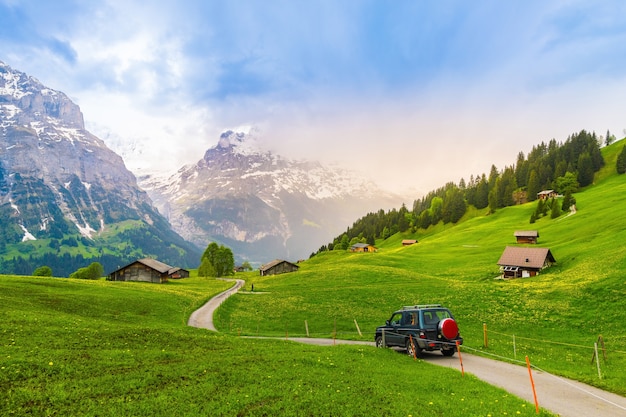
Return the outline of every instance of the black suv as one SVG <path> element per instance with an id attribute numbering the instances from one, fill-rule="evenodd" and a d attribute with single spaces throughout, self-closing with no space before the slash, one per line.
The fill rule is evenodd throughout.
<path id="1" fill-rule="evenodd" d="M 456 350 L 456 343 L 462 344 L 463 340 L 459 332 L 458 326 L 451 312 L 439 304 L 420 305 L 406 306 L 401 310 L 394 312 L 385 325 L 376 329 L 375 339 L 376 347 L 382 347 L 393 346 L 405 348 L 410 356 L 419 355 L 421 351 L 431 351 L 440 350 L 444 356 L 453 356 Z"/>

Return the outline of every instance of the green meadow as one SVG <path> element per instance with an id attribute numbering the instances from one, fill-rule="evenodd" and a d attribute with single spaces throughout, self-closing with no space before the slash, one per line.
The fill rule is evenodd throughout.
<path id="1" fill-rule="evenodd" d="M 504 208 L 494 213 L 471 211 L 456 225 L 439 225 L 417 234 L 396 235 L 383 242 L 377 242 L 378 253 L 324 252 L 302 264 L 297 273 L 265 277 L 249 275 L 248 286 L 254 284 L 255 294 L 241 293 L 234 296 L 217 313 L 216 326 L 228 334 L 268 335 L 288 337 L 311 336 L 372 340 L 373 330 L 401 306 L 422 303 L 442 303 L 451 309 L 459 322 L 466 351 L 513 362 L 524 362 L 527 355 L 533 365 L 550 372 L 582 381 L 624 395 L 626 391 L 626 260 L 626 175 L 615 175 L 615 157 L 625 144 L 621 141 L 603 150 L 607 164 L 596 176 L 595 184 L 575 194 L 577 213 L 552 219 L 547 216 L 530 225 L 530 218 L 537 203 Z M 538 230 L 540 235 L 538 247 L 549 247 L 558 263 L 535 277 L 507 281 L 495 279 L 499 274 L 497 262 L 506 245 L 515 245 L 514 230 Z M 594 343 L 599 344 L 600 374 L 594 356 Z M 419 243 L 406 247 L 401 246 L 402 239 L 417 239 Z"/>
<path id="2" fill-rule="evenodd" d="M 312 346 L 283 340 L 248 339 L 186 326 L 190 312 L 232 284 L 214 279 L 191 278 L 162 285 L 126 282 L 86 281 L 72 279 L 1 276 L 0 281 L 0 303 L 2 315 L 0 354 L 0 416 L 67 416 L 271 416 L 275 415 L 314 416 L 352 416 L 375 415 L 402 416 L 468 416 L 535 415 L 534 405 L 457 371 L 410 359 L 392 350 L 381 350 L 368 346 Z"/>
<path id="3" fill-rule="evenodd" d="M 360 345 L 312 346 L 293 342 L 288 339 L 303 336 L 373 341 L 373 330 L 401 306 L 419 303 L 443 303 L 454 312 L 465 340 L 463 351 L 518 363 L 526 357 L 538 368 L 626 395 L 626 300 L 625 202 L 626 176 L 613 175 L 615 156 L 624 142 L 603 149 L 608 166 L 597 174 L 595 184 L 576 194 L 577 214 L 528 223 L 535 203 L 501 209 L 491 216 L 482 211 L 469 211 L 457 225 L 439 225 L 415 234 L 398 235 L 377 243 L 378 253 L 325 252 L 301 264 L 299 272 L 261 278 L 257 272 L 238 274 L 247 286 L 220 306 L 214 319 L 219 333 L 186 326 L 190 313 L 231 284 L 225 281 L 194 277 L 161 285 L 129 282 L 85 281 L 72 279 L 0 276 L 0 415 L 117 416 L 196 415 L 253 416 L 288 415 L 476 416 L 535 415 L 535 406 L 459 371 L 408 358 L 393 350 Z M 534 278 L 500 281 L 497 261 L 506 245 L 515 245 L 514 230 L 536 229 L 540 232 L 539 246 L 550 248 L 558 263 Z M 600 376 L 592 347 L 600 341 Z M 420 243 L 402 248 L 401 239 L 417 239 Z M 273 340 L 239 336 L 274 336 Z"/>

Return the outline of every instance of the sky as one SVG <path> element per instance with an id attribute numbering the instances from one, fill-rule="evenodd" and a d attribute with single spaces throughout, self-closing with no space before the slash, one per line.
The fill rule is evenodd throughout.
<path id="1" fill-rule="evenodd" d="M 371 177 L 389 191 L 417 197 L 445 184 L 489 172 L 492 164 L 501 169 L 515 163 L 519 151 L 527 154 L 534 145 L 554 139 L 561 142 L 582 129 L 604 136 L 608 130 L 619 139 L 626 137 L 626 2 L 618 1 L 350 0 L 272 1 L 164 0 L 0 0 L 0 61 L 41 81 L 47 87 L 64 92 L 81 107 L 87 128 L 124 157 L 126 166 L 138 174 L 156 171 L 168 172 L 198 161 L 226 129 L 258 129 L 264 147 L 285 157 L 335 163 Z"/>

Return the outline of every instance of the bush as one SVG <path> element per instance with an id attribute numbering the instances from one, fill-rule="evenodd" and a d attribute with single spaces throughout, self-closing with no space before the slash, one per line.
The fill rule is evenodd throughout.
<path id="1" fill-rule="evenodd" d="M 52 269 L 48 266 L 41 266 L 37 268 L 36 268 L 32 275 L 34 276 L 51 277 L 52 277 Z"/>
<path id="2" fill-rule="evenodd" d="M 69 276 L 69 278 L 80 279 L 86 279 L 95 280 L 101 278 L 104 274 L 104 269 L 102 265 L 97 262 L 92 262 L 88 267 L 84 268 L 80 268 Z"/>

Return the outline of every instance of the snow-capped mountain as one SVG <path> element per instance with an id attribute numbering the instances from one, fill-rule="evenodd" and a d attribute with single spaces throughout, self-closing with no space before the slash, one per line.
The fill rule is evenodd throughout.
<path id="1" fill-rule="evenodd" d="M 276 258 L 299 259 L 306 258 L 348 227 L 354 219 L 365 214 L 369 211 L 394 207 L 400 204 L 400 198 L 383 191 L 371 181 L 347 170 L 326 167 L 317 162 L 288 160 L 263 149 L 259 144 L 257 131 L 253 130 L 247 133 L 229 131 L 222 133 L 217 145 L 207 150 L 203 158 L 194 165 L 184 167 L 170 177 L 162 178 L 151 176 L 139 178 L 140 185 L 148 192 L 158 210 L 168 218 L 172 226 L 180 235 L 202 247 L 213 241 L 218 241 L 232 248 L 237 257 L 255 263 L 263 263 Z"/>
<path id="2" fill-rule="evenodd" d="M 88 246 L 100 247 L 101 253 L 115 234 L 113 226 L 125 223 L 124 233 L 133 228 L 148 230 L 163 239 L 174 239 L 177 245 L 188 246 L 181 252 L 186 253 L 191 246 L 173 233 L 164 218 L 154 209 L 147 194 L 139 188 L 135 177 L 125 166 L 121 158 L 107 147 L 104 142 L 85 130 L 81 109 L 61 92 L 43 86 L 38 80 L 13 69 L 0 61 L 0 246 L 0 256 L 9 247 L 33 240 L 45 242 L 40 252 L 57 251 L 60 241 L 74 235 Z M 171 242 L 148 249 L 125 242 L 126 250 L 129 256 L 147 250 L 153 255 L 161 255 L 159 246 L 166 250 Z M 169 262 L 182 262 L 180 258 Z"/>

